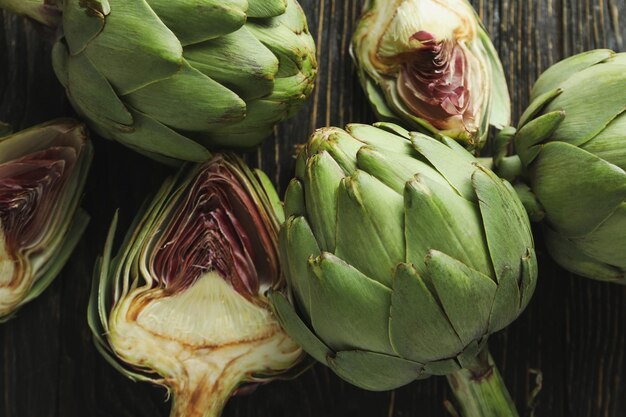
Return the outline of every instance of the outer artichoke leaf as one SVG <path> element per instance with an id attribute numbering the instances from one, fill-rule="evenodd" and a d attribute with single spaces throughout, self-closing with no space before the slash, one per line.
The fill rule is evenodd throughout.
<path id="1" fill-rule="evenodd" d="M 319 153 L 324 151 L 328 152 L 343 171 L 347 174 L 354 172 L 357 167 L 356 161 L 358 151 L 364 144 L 341 129 L 331 127 L 320 129 L 315 132 L 308 143 L 307 148 L 310 154 Z"/>
<path id="2" fill-rule="evenodd" d="M 410 132 L 406 129 L 394 123 L 386 122 L 378 122 L 373 125 L 378 128 L 386 131 L 403 137 L 406 139 L 410 139 Z"/>
<path id="3" fill-rule="evenodd" d="M 626 271 L 626 202 L 623 202 L 615 211 L 594 230 L 585 236 L 577 238 L 572 238 L 571 241 L 582 251 L 593 258 Z"/>
<path id="4" fill-rule="evenodd" d="M 377 82 L 370 77 L 365 71 L 359 69 L 358 71 L 366 94 L 374 112 L 379 120 L 397 121 L 398 119 L 393 110 L 387 105 L 386 98 L 382 89 L 378 86 Z"/>
<path id="5" fill-rule="evenodd" d="M 367 147 L 362 147 L 357 155 L 358 159 L 358 165 L 360 169 L 375 177 L 397 193 L 402 195 L 407 181 L 412 178 L 417 174 L 425 177 L 444 186 L 448 185 L 444 178 L 434 169 L 429 165 L 413 157 L 407 155 L 384 151 L 380 152 L 377 148 Z"/>
<path id="6" fill-rule="evenodd" d="M 68 94 L 72 96 L 75 100 L 81 103 L 80 108 L 87 107 L 91 113 L 97 114 L 101 118 L 120 124 L 131 126 L 134 118 L 108 82 L 96 68 L 90 60 L 84 53 L 76 56 L 70 56 L 67 62 L 67 86 Z M 55 71 L 58 75 L 63 73 L 63 68 L 57 69 L 55 66 Z M 62 48 L 61 44 L 57 43 L 56 49 Z"/>
<path id="7" fill-rule="evenodd" d="M 544 230 L 546 245 L 550 254 L 556 262 L 576 274 L 593 279 L 611 282 L 622 282 L 626 276 L 626 271 L 620 269 L 605 263 L 599 261 L 595 258 L 591 257 L 583 252 L 572 242 L 561 234 L 553 231 L 549 227 L 545 227 Z"/>
<path id="8" fill-rule="evenodd" d="M 424 371 L 431 375 L 439 375 L 443 376 L 457 371 L 461 369 L 461 367 L 456 359 L 447 359 L 443 360 L 426 363 Z"/>
<path id="9" fill-rule="evenodd" d="M 532 178 L 533 189 L 539 200 L 546 210 L 548 220 L 553 227 L 569 237 L 582 236 L 592 231 L 626 200 L 626 172 L 592 154 L 572 145 L 561 142 L 552 142 L 545 145 L 536 160 Z"/>
<path id="10" fill-rule="evenodd" d="M 412 142 L 415 149 L 427 159 L 446 179 L 453 188 L 461 195 L 468 200 L 472 201 L 476 201 L 476 197 L 470 181 L 469 180 L 471 174 L 476 169 L 469 161 L 466 157 L 461 157 L 457 152 L 450 152 L 450 148 L 444 144 L 430 137 L 420 134 L 412 133 Z"/>
<path id="11" fill-rule="evenodd" d="M 538 273 L 538 265 L 536 255 L 534 248 L 528 248 L 528 255 L 521 259 L 522 265 L 522 274 L 520 282 L 520 291 L 521 295 L 519 312 L 523 311 L 530 301 L 534 292 L 536 285 Z"/>
<path id="12" fill-rule="evenodd" d="M 44 124 L 23 130 L 13 135 L 0 137 L 0 164 L 17 159 L 26 154 L 36 152 L 40 150 L 54 145 L 55 141 L 59 139 L 59 135 L 75 128 L 76 122 L 69 119 L 60 119 L 48 124 Z"/>
<path id="13" fill-rule="evenodd" d="M 300 307 L 302 308 L 302 313 L 306 314 L 306 318 L 310 320 L 312 312 L 311 283 L 315 278 L 309 270 L 309 259 L 320 255 L 320 250 L 313 234 L 304 217 L 289 217 L 281 229 L 279 238 L 280 240 L 281 252 L 287 255 L 286 259 L 288 269 L 287 273 L 292 290 Z"/>
<path id="14" fill-rule="evenodd" d="M 254 184 L 250 185 L 255 189 L 257 195 L 262 199 L 265 206 L 269 208 L 267 212 L 275 217 L 277 229 L 285 220 L 285 214 L 283 208 L 283 204 L 278 195 L 277 192 L 267 174 L 259 169 L 254 169 L 254 176 L 258 181 L 258 185 Z M 237 169 L 245 170 L 249 169 L 247 165 L 239 164 Z"/>
<path id="15" fill-rule="evenodd" d="M 490 254 L 499 287 L 504 284 L 509 285 L 506 281 L 512 281 L 516 287 L 521 275 L 521 268 L 520 259 L 527 255 L 527 249 L 533 246 L 533 239 L 530 230 L 528 217 L 514 191 L 505 185 L 503 181 L 490 171 L 479 166 L 472 176 L 472 183 L 476 191 Z M 514 304 L 516 308 L 519 304 L 519 297 Z"/>
<path id="16" fill-rule="evenodd" d="M 290 336 L 310 355 L 319 362 L 326 364 L 328 357 L 335 354 L 315 335 L 298 315 L 294 308 L 284 295 L 280 292 L 272 291 L 269 295 L 276 316 L 281 325 Z"/>
<path id="17" fill-rule="evenodd" d="M 540 222 L 545 216 L 545 209 L 541 205 L 534 194 L 531 189 L 527 184 L 521 183 L 517 183 L 513 188 L 529 217 L 532 222 Z"/>
<path id="18" fill-rule="evenodd" d="M 92 276 L 92 283 L 87 311 L 87 317 L 88 325 L 92 332 L 94 339 L 98 343 L 105 344 L 104 337 L 107 330 L 106 326 L 108 324 L 106 320 L 102 320 L 99 311 L 100 302 L 98 298 L 99 294 L 99 290 L 101 283 L 100 279 L 102 272 L 103 257 L 97 257 Z"/>
<path id="19" fill-rule="evenodd" d="M 559 126 L 566 116 L 564 112 L 560 111 L 557 111 L 545 114 L 533 120 L 526 124 L 517 131 L 514 137 L 516 150 L 524 165 L 529 166 L 541 151 L 542 148 L 538 145 L 545 141 L 549 140 L 553 133 Z"/>
<path id="20" fill-rule="evenodd" d="M 95 270 L 92 282 L 92 289 L 88 309 L 89 313 L 88 318 L 95 314 L 95 310 L 92 314 L 92 311 L 97 309 L 99 320 L 90 320 L 94 323 L 99 322 L 103 328 L 104 332 L 96 332 L 92 326 L 93 334 L 101 336 L 105 333 L 108 333 L 108 324 L 109 310 L 113 305 L 112 294 L 113 296 L 113 280 L 111 276 L 112 265 L 111 260 L 114 240 L 117 228 L 119 215 L 117 209 L 107 233 L 103 252 Z M 131 228 L 128 230 L 135 230 Z"/>
<path id="21" fill-rule="evenodd" d="M 305 13 L 304 12 L 301 7 L 296 0 L 286 0 L 286 8 L 284 13 L 277 16 L 274 20 L 279 20 L 282 24 L 288 27 L 295 33 L 308 32 L 308 27 Z M 310 44 L 314 49 L 314 41 Z"/>
<path id="22" fill-rule="evenodd" d="M 94 0 L 88 3 L 80 0 L 64 0 L 62 17 L 63 19 L 63 31 L 69 40 L 68 42 L 72 55 L 76 55 L 82 53 L 87 46 L 100 34 L 104 27 L 105 23 L 105 18 L 110 12 L 110 7 L 107 1 Z"/>
<path id="23" fill-rule="evenodd" d="M 403 386 L 415 380 L 424 378 L 423 365 L 418 363 L 392 356 L 366 351 L 353 350 L 338 352 L 334 358 L 329 358 L 329 365 L 341 378 L 358 387 L 372 391 L 382 391 L 389 390 Z"/>
<path id="24" fill-rule="evenodd" d="M 39 296 L 52 282 L 56 276 L 60 273 L 75 248 L 80 240 L 89 222 L 90 218 L 88 214 L 83 209 L 78 209 L 71 221 L 69 229 L 63 240 L 50 256 L 50 261 L 47 262 L 45 273 L 34 282 L 28 294 L 20 304 L 24 304 Z"/>
<path id="25" fill-rule="evenodd" d="M 286 12 L 287 4 L 287 0 L 248 0 L 248 8 L 247 12 L 248 16 L 255 18 L 266 18 L 273 17 L 281 15 Z"/>
<path id="26" fill-rule="evenodd" d="M 626 132 L 626 110 L 619 115 L 619 116 L 612 120 L 606 128 L 598 135 L 588 142 L 581 146 L 581 148 L 601 158 L 608 162 L 620 167 L 622 170 L 626 171 L 626 135 L 623 133 Z"/>
<path id="27" fill-rule="evenodd" d="M 478 340 L 488 333 L 488 323 L 497 286 L 490 277 L 468 267 L 464 264 L 439 251 L 431 250 L 426 260 L 429 278 L 435 289 L 439 300 L 450 322 L 464 345 L 468 345 L 474 341 Z"/>
<path id="28" fill-rule="evenodd" d="M 192 131 L 207 131 L 212 124 L 242 120 L 246 114 L 246 103 L 233 92 L 185 63 L 181 71 L 168 78 L 151 84 L 123 97 L 131 106 L 170 127 Z M 181 112 L 179 103 L 182 97 L 186 97 L 185 111 Z"/>
<path id="29" fill-rule="evenodd" d="M 409 155 L 414 157 L 418 156 L 412 147 L 410 142 L 406 138 L 385 130 L 368 125 L 360 124 L 350 124 L 346 126 L 346 131 L 348 132 L 354 137 L 365 144 L 372 146 L 381 151 L 390 152 L 400 154 Z"/>
<path id="30" fill-rule="evenodd" d="M 122 143 L 132 147 L 139 147 L 149 152 L 181 160 L 200 162 L 204 161 L 210 157 L 210 153 L 206 148 L 190 139 L 178 133 L 154 119 L 138 111 L 130 110 L 135 122 L 133 126 L 134 130 L 130 132 L 120 131 L 113 131 L 114 138 Z"/>
<path id="31" fill-rule="evenodd" d="M 196 43 L 228 34 L 240 28 L 246 22 L 246 10 L 249 3 L 245 0 L 229 0 L 225 2 L 221 0 L 145 0 L 168 28 L 173 31 L 184 46 Z"/>
<path id="32" fill-rule="evenodd" d="M 184 51 L 184 55 L 190 65 L 209 77 L 229 87 L 245 100 L 263 97 L 272 93 L 275 75 L 278 70 L 279 62 L 273 53 L 268 49 L 244 27 L 237 31 L 206 42 L 186 47 Z"/>
<path id="33" fill-rule="evenodd" d="M 492 272 L 491 262 L 486 251 L 487 243 L 483 229 L 483 223 L 475 204 L 459 196 L 448 186 L 444 187 L 422 176 L 418 176 L 413 180 L 407 183 L 404 196 L 405 205 L 406 243 L 406 261 L 414 264 L 419 272 L 424 275 L 427 269 L 424 260 L 428 252 L 433 249 L 443 252 L 467 265 L 471 268 L 491 276 Z"/>
<path id="34" fill-rule="evenodd" d="M 312 296 L 312 324 L 315 331 L 326 344 L 335 351 L 358 349 L 367 350 L 394 355 L 389 339 L 389 319 L 391 300 L 391 290 L 378 282 L 368 277 L 350 265 L 333 255 L 323 251 L 320 256 L 311 262 L 311 269 L 317 279 L 311 283 Z"/>
<path id="35" fill-rule="evenodd" d="M 69 84 L 69 70 L 68 66 L 69 56 L 69 51 L 66 43 L 64 38 L 61 38 L 54 43 L 51 53 L 53 69 L 59 81 L 66 90 Z"/>
<path id="36" fill-rule="evenodd" d="M 480 24 L 478 33 L 482 45 L 487 55 L 487 61 L 490 66 L 491 79 L 490 94 L 490 98 L 486 100 L 489 103 L 490 111 L 485 119 L 493 126 L 500 129 L 510 124 L 510 120 L 511 108 L 509 92 L 502 65 L 497 52 L 488 34 Z M 479 16 L 476 20 L 480 21 Z"/>
<path id="37" fill-rule="evenodd" d="M 395 273 L 391 297 L 390 332 L 391 343 L 394 349 L 401 357 L 416 361 L 425 363 L 445 357 L 453 357 L 463 349 L 463 345 L 448 319 L 437 301 L 416 269 L 410 264 L 398 264 Z"/>
<path id="38" fill-rule="evenodd" d="M 212 133 L 214 142 L 226 146 L 233 146 L 229 144 L 229 135 L 235 136 L 254 135 L 259 136 L 263 139 L 271 134 L 275 123 L 280 120 L 287 110 L 287 103 L 278 101 L 267 100 L 256 100 L 246 103 L 246 111 L 245 116 L 242 120 L 231 121 L 215 128 Z"/>
<path id="39" fill-rule="evenodd" d="M 286 218 L 293 216 L 306 216 L 306 212 L 304 190 L 301 181 L 294 177 L 288 184 L 285 194 L 285 201 L 284 205 L 285 215 Z"/>
<path id="40" fill-rule="evenodd" d="M 376 280 L 386 286 L 391 288 L 391 278 L 396 265 L 405 259 L 404 224 L 404 205 L 402 197 L 374 177 L 362 171 L 357 171 L 350 177 L 346 177 L 342 182 L 338 190 L 336 255 L 366 275 Z M 376 255 L 376 261 L 372 263 L 372 254 Z"/>
<path id="41" fill-rule="evenodd" d="M 488 333 L 494 333 L 506 327 L 518 317 L 519 313 L 519 308 L 521 296 L 520 284 L 518 282 L 520 276 L 515 276 L 511 273 L 511 269 L 508 269 L 506 274 L 499 282 L 491 309 L 489 324 Z M 518 259 L 518 269 L 521 269 L 522 260 Z"/>
<path id="42" fill-rule="evenodd" d="M 566 142 L 579 146 L 585 143 L 600 132 L 618 115 L 626 110 L 626 94 L 615 94 L 624 90 L 626 83 L 626 66 L 620 65 L 596 65 L 574 75 L 562 84 L 563 93 L 554 99 L 546 108 L 546 112 L 565 109 L 567 116 L 553 136 L 552 140 Z M 598 102 L 598 97 L 602 97 L 602 101 Z M 603 81 L 598 83 L 599 78 Z"/>
<path id="43" fill-rule="evenodd" d="M 550 67 L 542 73 L 533 86 L 531 93 L 531 101 L 533 101 L 539 96 L 562 85 L 564 82 L 577 73 L 608 59 L 615 55 L 613 51 L 606 49 L 597 49 L 579 54 L 578 54 L 558 62 Z"/>
<path id="44" fill-rule="evenodd" d="M 337 196 L 341 181 L 345 176 L 343 171 L 327 152 L 323 151 L 310 157 L 307 162 L 307 167 L 304 182 L 305 197 L 307 212 L 307 218 L 322 251 L 334 252 L 336 245 L 336 240 L 337 227 L 335 219 L 337 218 Z"/>
<path id="45" fill-rule="evenodd" d="M 518 124 L 518 128 L 521 128 L 534 118 L 543 108 L 555 98 L 562 93 L 562 89 L 554 89 L 543 94 L 535 98 L 526 109 L 521 116 Z"/>
<path id="46" fill-rule="evenodd" d="M 279 62 L 278 71 L 276 75 L 279 78 L 291 76 L 295 75 L 300 72 L 304 60 L 308 58 L 313 60 L 314 49 L 310 48 L 306 44 L 305 37 L 293 32 L 290 28 L 281 23 L 277 18 L 270 21 L 249 21 L 245 27 L 266 47 L 278 58 Z"/>
<path id="47" fill-rule="evenodd" d="M 286 114 L 290 116 L 295 113 L 307 99 L 314 86 L 315 71 L 311 72 L 303 71 L 293 75 L 277 78 L 274 83 L 274 88 L 271 94 L 265 99 L 272 101 L 285 104 Z"/>
<path id="48" fill-rule="evenodd" d="M 457 141 L 449 137 L 444 135 L 440 135 L 439 138 L 443 143 L 456 152 L 456 154 L 470 163 L 476 162 L 476 158 L 469 152 Z"/>
<path id="49" fill-rule="evenodd" d="M 166 79 L 178 71 L 183 63 L 182 54 L 182 47 L 178 39 L 161 21 L 144 0 L 110 0 L 111 6 L 114 12 L 106 16 L 106 22 L 101 32 L 85 46 L 85 52 L 94 64 L 121 95 L 125 95 L 158 80 Z M 82 30 L 81 19 L 74 21 L 64 21 L 64 30 Z M 72 0 L 75 4 L 71 8 L 83 12 L 78 4 L 81 0 Z M 69 46 L 73 56 L 77 53 L 74 47 Z M 72 37 L 66 32 L 68 42 Z"/>

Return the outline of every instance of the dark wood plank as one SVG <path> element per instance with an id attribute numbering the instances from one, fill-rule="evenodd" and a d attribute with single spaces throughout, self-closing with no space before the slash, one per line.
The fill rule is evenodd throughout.
<path id="1" fill-rule="evenodd" d="M 162 389 L 131 382 L 112 369 L 94 350 L 84 316 L 93 267 L 115 208 L 121 208 L 121 225 L 128 225 L 139 204 L 171 171 L 110 142 L 94 137 L 97 154 L 83 202 L 93 218 L 84 240 L 56 282 L 37 300 L 24 308 L 16 319 L 0 327 L 0 417 L 72 417 L 77 416 L 140 417 L 167 416 L 169 407 Z M 539 238 L 540 282 L 531 305 L 517 322 L 491 339 L 491 350 L 520 409 L 525 411 L 537 378 L 533 370 L 541 371 L 543 387 L 534 404 L 534 417 L 626 417 L 626 288 L 607 285 L 576 277 L 560 269 L 548 257 Z M 600 46 L 623 51 L 626 34 L 625 0 L 473 0 L 501 56 L 512 94 L 514 120 L 527 104 L 530 87 L 542 70 L 562 57 Z M 293 145 L 304 142 L 311 131 L 320 126 L 375 121 L 357 81 L 348 52 L 350 37 L 361 8 L 362 0 L 301 0 L 318 47 L 319 75 L 314 96 L 296 117 L 276 127 L 275 135 L 257 151 L 246 155 L 249 162 L 264 169 L 283 191 L 294 170 Z M 226 408 L 225 417 L 419 416 L 444 416 L 442 402 L 451 396 L 442 377 L 416 382 L 393 392 L 371 393 L 351 387 L 320 365 L 293 381 L 278 381 L 258 388 L 253 394 L 234 398 Z M 3 12 L 0 21 L 0 119 L 22 128 L 51 118 L 73 114 L 52 72 L 49 60 L 50 45 L 33 25 Z"/>

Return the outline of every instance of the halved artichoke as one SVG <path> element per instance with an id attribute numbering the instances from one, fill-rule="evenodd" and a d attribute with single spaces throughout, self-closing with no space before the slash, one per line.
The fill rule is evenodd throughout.
<path id="1" fill-rule="evenodd" d="M 8 320 L 19 307 L 37 297 L 55 278 L 69 257 L 80 238 L 89 220 L 88 215 L 78 207 L 92 158 L 92 149 L 84 125 L 69 119 L 45 123 L 0 139 L 0 322 Z"/>
<path id="2" fill-rule="evenodd" d="M 480 148 L 484 145 L 489 126 L 503 127 L 510 123 L 510 101 L 501 63 L 494 47 L 472 6 L 465 0 L 368 0 L 352 40 L 352 53 L 363 88 L 374 110 L 381 120 L 397 122 L 411 129 L 443 134 L 461 142 L 470 149 Z"/>
<path id="3" fill-rule="evenodd" d="M 166 387 L 173 397 L 172 417 L 218 416 L 231 394 L 243 381 L 265 382 L 291 367 L 301 358 L 301 349 L 284 332 L 273 315 L 265 294 L 271 288 L 280 288 L 284 285 L 277 252 L 277 232 L 283 217 L 281 204 L 270 182 L 261 171 L 252 171 L 234 155 L 217 155 L 204 164 L 185 169 L 174 178 L 167 180 L 146 210 L 135 219 L 116 257 L 111 256 L 117 221 L 112 224 L 103 255 L 96 268 L 89 310 L 89 320 L 98 349 L 116 368 L 134 380 L 146 380 Z"/>

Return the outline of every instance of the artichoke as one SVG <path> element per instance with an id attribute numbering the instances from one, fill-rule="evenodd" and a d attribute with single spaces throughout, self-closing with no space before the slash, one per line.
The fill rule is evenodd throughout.
<path id="1" fill-rule="evenodd" d="M 92 158 L 92 149 L 84 126 L 72 120 L 67 119 L 45 123 L 0 139 L 0 322 L 8 320 L 17 309 L 43 292 L 61 270 L 80 238 L 89 220 L 88 215 L 78 207 Z"/>
<path id="2" fill-rule="evenodd" d="M 548 250 L 558 263 L 572 272 L 586 277 L 626 284 L 626 53 L 617 54 L 608 50 L 595 50 L 571 57 L 554 65 L 543 73 L 537 81 L 531 93 L 531 104 L 521 118 L 517 132 L 514 136 L 516 150 L 526 171 L 528 183 L 545 216 L 544 234 Z"/>
<path id="3" fill-rule="evenodd" d="M 443 143 L 420 133 L 410 133 L 395 125 L 383 123 L 375 126 L 352 124 L 343 129 L 325 128 L 317 131 L 298 155 L 295 177 L 289 184 L 285 199 L 286 221 L 280 231 L 280 253 L 290 290 L 288 294 L 276 292 L 272 296 L 277 315 L 288 333 L 312 356 L 349 382 L 368 390 L 388 390 L 431 375 L 444 375 L 458 371 L 463 367 L 475 370 L 488 336 L 512 323 L 529 302 L 536 283 L 537 267 L 532 235 L 526 213 L 511 186 L 480 165 L 473 156 L 452 139 L 443 137 Z M 475 380 L 496 376 L 497 372 L 482 372 Z M 504 405 L 498 416 L 516 415 Z M 508 392 L 501 401 L 509 403 Z"/>
<path id="4" fill-rule="evenodd" d="M 277 248 L 278 228 L 283 216 L 280 202 L 268 179 L 259 171 L 251 172 L 240 159 L 230 155 L 217 155 L 204 164 L 181 171 L 176 178 L 167 180 L 143 214 L 138 215 L 116 257 L 111 257 L 116 221 L 112 225 L 103 255 L 96 267 L 88 317 L 97 348 L 111 364 L 133 380 L 149 381 L 166 387 L 173 397 L 172 417 L 218 416 L 229 397 L 243 381 L 264 382 L 288 369 L 300 359 L 302 350 L 284 332 L 273 315 L 265 293 L 271 288 L 280 288 L 283 284 Z"/>
<path id="5" fill-rule="evenodd" d="M 352 53 L 362 86 L 379 119 L 401 123 L 407 128 L 446 135 L 461 142 L 470 149 L 479 149 L 484 145 L 489 126 L 503 127 L 510 123 L 510 102 L 502 67 L 493 45 L 472 6 L 465 0 L 367 0 L 352 41 Z"/>
<path id="6" fill-rule="evenodd" d="M 296 0 L 57 0 L 62 16 L 63 35 L 53 49 L 54 69 L 75 109 L 97 133 L 164 162 L 176 159 L 202 162 L 209 157 L 206 147 L 249 148 L 257 145 L 272 132 L 276 123 L 293 115 L 311 93 L 316 72 L 315 45 L 307 27 L 305 15 Z M 5 7 L 25 12 L 42 21 L 51 13 L 39 6 L 24 10 L 23 0 L 0 0 Z"/>

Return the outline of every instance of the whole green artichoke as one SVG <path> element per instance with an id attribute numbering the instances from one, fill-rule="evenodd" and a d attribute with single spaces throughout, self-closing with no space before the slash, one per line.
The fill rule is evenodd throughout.
<path id="1" fill-rule="evenodd" d="M 527 305 L 535 288 L 537 268 L 532 235 L 526 213 L 511 186 L 477 163 L 476 159 L 455 141 L 444 137 L 442 142 L 418 133 L 410 133 L 394 125 L 382 123 L 375 126 L 352 124 L 345 129 L 327 128 L 316 131 L 297 158 L 296 176 L 289 185 L 285 198 L 286 220 L 280 231 L 280 253 L 291 294 L 274 293 L 273 300 L 279 319 L 287 331 L 313 357 L 328 366 L 342 378 L 360 387 L 371 390 L 388 390 L 431 375 L 444 375 L 465 367 L 472 368 L 489 335 L 511 323 Z"/>
<path id="2" fill-rule="evenodd" d="M 83 234 L 90 217 L 80 208 L 80 201 L 92 158 L 92 148 L 84 125 L 70 119 L 61 119 L 33 127 L 15 134 L 0 138 L 0 322 L 8 320 L 16 310 L 42 293 L 59 273 Z"/>
<path id="3" fill-rule="evenodd" d="M 307 27 L 305 15 L 296 0 L 56 0 L 62 13 L 62 36 L 53 49 L 54 69 L 76 111 L 100 134 L 159 160 L 179 159 L 204 162 L 209 156 L 206 147 L 251 148 L 271 134 L 276 123 L 293 115 L 311 93 L 316 72 L 315 45 Z M 42 0 L 0 0 L 0 6 L 17 10 L 45 22 L 50 20 L 50 7 L 42 8 Z"/>
<path id="4" fill-rule="evenodd" d="M 251 171 L 236 155 L 216 155 L 203 164 L 189 167 L 165 182 L 151 203 L 137 216 L 116 256 L 112 256 L 116 225 L 114 220 L 102 256 L 95 271 L 88 317 L 97 348 L 114 367 L 133 380 L 147 381 L 164 386 L 173 397 L 171 417 L 218 417 L 228 399 L 243 382 L 266 382 L 288 370 L 301 359 L 302 350 L 281 328 L 271 309 L 266 293 L 270 288 L 281 289 L 284 285 L 278 254 L 278 228 L 283 219 L 282 207 L 270 180 L 260 171 Z"/>
<path id="5" fill-rule="evenodd" d="M 545 214 L 545 238 L 548 249 L 555 260 L 566 269 L 586 277 L 626 284 L 626 53 L 616 54 L 609 50 L 594 50 L 565 59 L 545 71 L 537 81 L 531 93 L 531 104 L 522 117 L 514 138 L 517 152 L 526 171 L 529 185 Z"/>
<path id="6" fill-rule="evenodd" d="M 490 124 L 499 128 L 510 124 L 510 101 L 502 67 L 496 51 L 479 18 L 467 0 L 367 0 L 352 40 L 352 53 L 362 86 L 379 119 L 399 123 L 411 129 L 443 134 L 459 141 L 469 149 L 479 149 L 484 145 Z"/>

